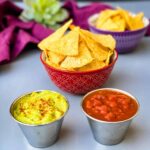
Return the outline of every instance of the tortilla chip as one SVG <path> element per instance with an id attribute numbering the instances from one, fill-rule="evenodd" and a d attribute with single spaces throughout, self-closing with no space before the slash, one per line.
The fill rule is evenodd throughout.
<path id="1" fill-rule="evenodd" d="M 112 50 L 114 50 L 116 46 L 116 42 L 114 38 L 110 35 L 95 34 L 90 32 L 86 30 L 80 29 L 81 33 L 85 35 L 86 36 L 85 38 L 86 40 L 86 37 L 90 37 L 92 40 L 93 41 L 95 41 L 100 44 L 104 47 L 106 47 Z"/>
<path id="2" fill-rule="evenodd" d="M 64 34 L 71 24 L 72 22 L 72 20 L 70 20 L 66 23 L 60 28 L 46 38 L 41 41 L 38 45 L 38 47 L 42 50 L 47 50 L 49 45 L 53 42 L 59 40 Z"/>
<path id="3" fill-rule="evenodd" d="M 99 15 L 96 21 L 95 22 L 95 26 L 100 29 L 104 30 L 113 31 L 117 31 L 119 32 L 127 30 L 136 30 L 144 27 L 144 23 L 143 20 L 144 14 L 142 13 L 140 13 L 135 16 L 133 15 L 129 12 L 128 11 L 121 8 L 118 8 L 114 10 L 109 9 L 102 11 Z"/>
<path id="4" fill-rule="evenodd" d="M 47 59 L 45 61 L 48 65 L 58 69 L 60 69 L 60 66 L 53 63 Z"/>
<path id="5" fill-rule="evenodd" d="M 114 23 L 112 19 L 108 19 L 101 27 L 102 30 L 117 31 L 118 27 L 115 22 Z"/>
<path id="6" fill-rule="evenodd" d="M 47 50 L 45 52 L 44 50 L 47 60 L 48 61 L 49 61 L 57 65 L 59 65 L 59 63 L 63 61 L 65 57 L 66 56 L 60 55 L 58 54 Z"/>
<path id="7" fill-rule="evenodd" d="M 109 51 L 107 58 L 105 62 L 105 65 L 109 65 L 111 60 L 111 56 L 115 53 L 113 51 Z"/>
<path id="8" fill-rule="evenodd" d="M 118 13 L 120 13 L 115 10 L 109 9 L 107 9 L 101 12 L 100 13 L 100 14 L 96 22 L 96 26 L 97 28 L 101 28 L 106 21 L 110 18 L 118 14 Z"/>
<path id="9" fill-rule="evenodd" d="M 80 42 L 79 47 L 79 52 L 78 56 L 67 56 L 63 62 L 62 62 L 60 66 L 63 68 L 69 69 L 72 68 L 79 68 L 85 65 L 90 63 L 93 59 L 89 50 L 86 46 L 84 42 L 82 42 L 84 41 Z"/>
<path id="10" fill-rule="evenodd" d="M 67 34 L 63 36 L 60 40 L 56 41 L 52 42 L 54 43 L 49 44 L 47 48 L 49 48 L 47 49 L 55 53 L 66 56 L 77 56 L 79 52 L 78 51 L 78 45 L 79 37 L 79 33 L 77 33 L 77 32 L 73 30 L 71 31 Z"/>
<path id="11" fill-rule="evenodd" d="M 123 17 L 125 21 L 126 27 L 127 30 L 131 30 L 133 28 L 132 21 L 131 22 L 132 18 L 128 11 L 124 10 L 125 9 L 118 8 L 119 11 L 121 16 Z"/>
<path id="12" fill-rule="evenodd" d="M 82 67 L 77 70 L 80 71 L 87 71 L 96 70 L 104 67 L 105 66 L 107 65 L 102 61 L 99 61 L 95 59 L 91 62 L 91 63 Z"/>
<path id="13" fill-rule="evenodd" d="M 120 20 L 113 20 L 113 21 L 117 26 L 117 31 L 125 31 L 126 27 L 126 25 L 125 20 L 120 18 Z"/>
<path id="14" fill-rule="evenodd" d="M 58 69 L 64 70 L 75 71 L 86 71 L 98 69 L 108 65 L 110 62 L 110 58 L 112 55 L 114 51 L 116 43 L 112 36 L 108 35 L 104 35 L 94 34 L 86 30 L 83 30 L 78 27 L 71 25 L 71 27 L 68 23 L 66 30 L 68 26 L 70 26 L 71 30 L 65 34 L 65 29 L 61 30 L 59 29 L 53 34 L 50 37 L 46 38 L 42 44 L 41 48 L 43 48 L 45 56 L 45 60 L 48 65 Z M 61 31 L 60 36 L 58 31 Z"/>
<path id="15" fill-rule="evenodd" d="M 83 38 L 87 45 L 87 46 L 91 52 L 92 57 L 100 61 L 103 61 L 107 59 L 107 53 L 108 55 L 107 48 L 105 48 L 98 43 L 93 40 L 89 37 L 85 36 L 86 35 L 81 34 L 82 38 Z"/>
<path id="16" fill-rule="evenodd" d="M 118 20 L 123 19 L 120 15 L 120 14 L 117 15 L 110 18 L 115 22 L 120 21 Z"/>
<path id="17" fill-rule="evenodd" d="M 144 24 L 143 19 L 144 15 L 141 11 L 141 13 L 139 13 L 134 17 L 133 18 L 134 25 L 132 29 L 130 30 L 136 30 L 144 27 Z"/>

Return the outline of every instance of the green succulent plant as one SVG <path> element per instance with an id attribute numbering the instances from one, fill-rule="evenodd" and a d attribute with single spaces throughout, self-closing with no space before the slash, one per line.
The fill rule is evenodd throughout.
<path id="1" fill-rule="evenodd" d="M 55 29 L 59 27 L 61 21 L 62 23 L 68 16 L 68 11 L 61 7 L 61 3 L 57 0 L 24 0 L 25 8 L 21 14 L 21 19 L 26 20 L 34 20 L 39 23 L 41 23 L 48 27 L 53 28 Z"/>

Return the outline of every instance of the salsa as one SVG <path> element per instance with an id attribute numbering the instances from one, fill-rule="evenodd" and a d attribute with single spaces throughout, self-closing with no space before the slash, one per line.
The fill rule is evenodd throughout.
<path id="1" fill-rule="evenodd" d="M 22 97 L 14 104 L 13 111 L 13 115 L 15 118 L 17 120 L 24 123 L 29 124 L 36 125 L 49 123 L 59 119 L 67 110 L 68 108 L 68 104 L 65 98 L 60 94 L 52 91 L 46 90 L 39 92 L 34 92 L 30 94 L 26 95 Z"/>
<path id="2" fill-rule="evenodd" d="M 85 97 L 85 98 L 82 105 L 83 105 L 83 108 L 86 113 L 94 118 L 99 119 L 97 120 L 110 121 L 108 122 L 122 121 L 130 118 L 133 116 L 134 116 L 138 109 L 138 105 L 136 101 L 136 100 L 125 94 L 117 91 L 109 90 L 99 90 L 101 91 L 96 91 Z"/>

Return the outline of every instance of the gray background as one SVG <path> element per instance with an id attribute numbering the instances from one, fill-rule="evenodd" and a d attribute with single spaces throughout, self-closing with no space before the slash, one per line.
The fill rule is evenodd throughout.
<path id="1" fill-rule="evenodd" d="M 150 87 L 150 46 L 150 38 L 146 36 L 139 44 L 135 51 L 129 54 L 119 55 L 119 58 L 111 75 L 108 81 L 103 87 L 109 87 L 118 88 L 129 92 L 138 98 L 141 106 L 139 115 L 135 118 L 124 141 L 118 145 L 112 146 L 104 146 L 95 142 L 93 138 L 87 121 L 80 108 L 80 102 L 83 96 L 72 95 L 58 89 L 50 80 L 40 61 L 39 56 L 41 52 L 36 49 L 29 49 L 22 53 L 21 56 L 11 63 L 6 65 L 0 66 L 0 134 L 0 150 L 38 150 L 29 145 L 23 135 L 16 123 L 12 120 L 9 114 L 9 107 L 13 100 L 20 95 L 24 93 L 36 90 L 42 89 L 46 89 L 55 90 L 65 95 L 68 99 L 70 103 L 70 109 L 64 121 L 59 141 L 54 145 L 50 147 L 43 150 L 101 150 L 149 150 L 150 144 L 150 120 L 149 113 L 150 99 L 149 101 L 150 93 L 149 91 Z M 125 3 L 121 2 L 117 4 L 132 11 L 144 11 L 147 16 L 150 17 L 150 2 L 129 3 L 127 2 Z M 116 7 L 116 3 L 110 3 L 115 6 Z"/>

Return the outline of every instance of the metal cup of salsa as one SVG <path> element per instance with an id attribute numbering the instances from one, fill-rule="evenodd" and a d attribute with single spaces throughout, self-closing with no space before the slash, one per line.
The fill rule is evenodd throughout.
<path id="1" fill-rule="evenodd" d="M 101 88 L 103 89 L 98 89 L 90 92 L 85 95 L 81 103 L 81 106 L 84 113 L 87 117 L 90 126 L 94 137 L 96 141 L 104 145 L 114 145 L 120 143 L 124 138 L 126 134 L 130 124 L 133 119 L 137 114 L 139 109 L 139 104 L 137 100 L 137 99 L 127 92 L 118 89 L 110 88 Z"/>
<path id="2" fill-rule="evenodd" d="M 15 100 L 10 107 L 10 113 L 12 117 L 18 124 L 25 136 L 28 141 L 33 147 L 44 148 L 53 145 L 57 140 L 58 139 L 63 120 L 69 108 L 69 104 L 66 98 L 62 95 L 56 92 L 48 90 L 39 90 L 41 91 L 36 91 L 22 95 Z"/>

